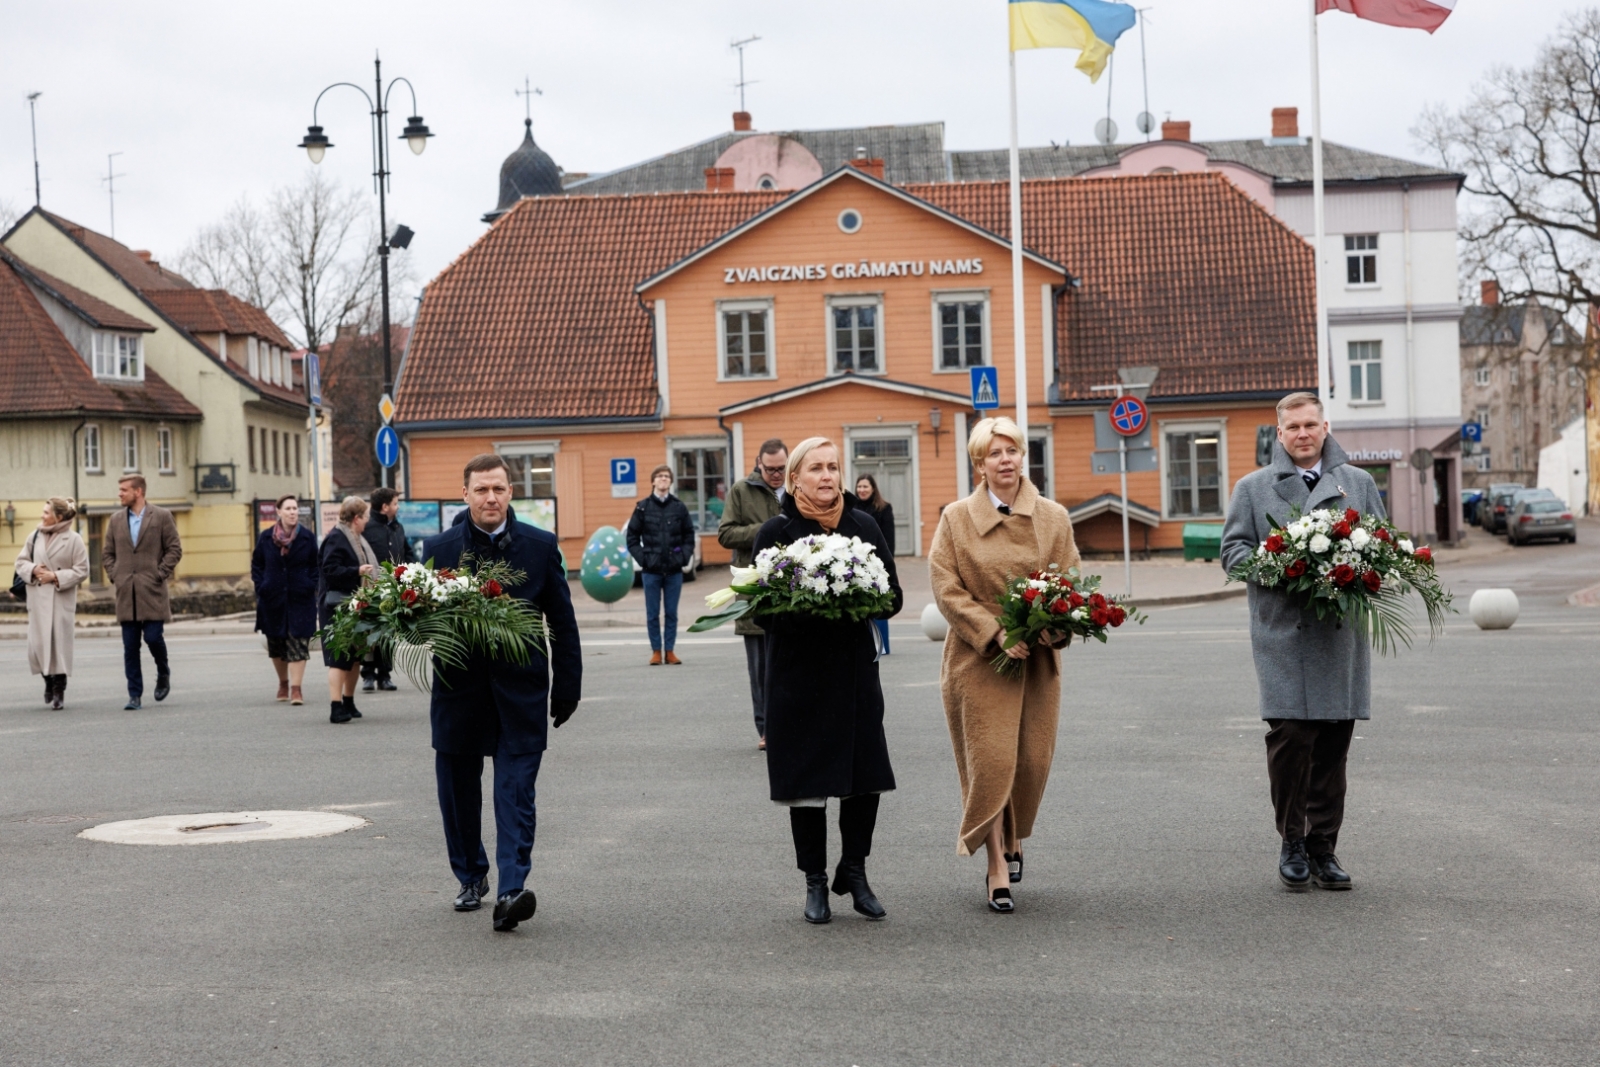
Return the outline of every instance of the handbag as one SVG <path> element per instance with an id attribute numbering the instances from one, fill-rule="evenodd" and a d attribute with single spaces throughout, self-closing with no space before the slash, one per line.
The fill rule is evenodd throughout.
<path id="1" fill-rule="evenodd" d="M 10 589 L 11 594 L 16 600 L 26 601 L 27 597 L 28 583 L 14 573 L 14 580 Z M 29 542 L 29 554 L 31 560 L 36 542 L 38 530 L 35 530 Z"/>

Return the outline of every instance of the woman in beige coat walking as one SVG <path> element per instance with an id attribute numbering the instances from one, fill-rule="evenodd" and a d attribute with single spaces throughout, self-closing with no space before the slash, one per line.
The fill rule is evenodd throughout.
<path id="1" fill-rule="evenodd" d="M 969 437 L 968 450 L 979 483 L 972 495 L 945 508 L 930 551 L 930 573 L 936 604 L 951 628 L 942 654 L 941 689 L 962 792 L 963 808 L 957 853 L 971 856 L 981 844 L 987 849 L 987 900 L 992 911 L 1014 910 L 1009 884 L 1022 880 L 1021 841 L 1031 835 L 1053 758 L 1060 697 L 1059 649 L 1067 643 L 1065 636 L 1033 647 L 1020 644 L 1004 651 L 1027 664 L 1020 680 L 999 676 L 988 662 L 1000 653 L 999 599 L 1009 579 L 1057 564 L 1065 571 L 1080 561 L 1065 508 L 1041 496 L 1025 475 L 1026 454 L 1020 429 L 1007 417 L 980 420 Z"/>
<path id="2" fill-rule="evenodd" d="M 72 528 L 77 514 L 74 501 L 53 496 L 44 507 L 40 526 L 28 539 L 15 563 L 15 574 L 27 584 L 28 646 L 31 673 L 45 677 L 45 704 L 54 709 L 62 709 L 67 678 L 72 670 L 77 588 L 89 574 L 89 559 L 84 541 Z"/>

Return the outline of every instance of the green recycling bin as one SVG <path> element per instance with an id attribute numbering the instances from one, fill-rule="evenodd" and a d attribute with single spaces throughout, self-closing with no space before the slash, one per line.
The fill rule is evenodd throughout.
<path id="1" fill-rule="evenodd" d="M 1183 537 L 1184 557 L 1186 561 L 1199 559 L 1211 561 L 1219 560 L 1223 528 L 1222 524 L 1200 523 L 1186 523 L 1183 528 Z"/>

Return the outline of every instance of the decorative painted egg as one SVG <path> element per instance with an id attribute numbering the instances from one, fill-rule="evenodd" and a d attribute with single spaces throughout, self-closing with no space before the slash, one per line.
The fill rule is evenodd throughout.
<path id="1" fill-rule="evenodd" d="M 595 531 L 584 549 L 580 571 L 580 581 L 586 593 L 601 603 L 613 603 L 623 598 L 633 586 L 635 567 L 633 559 L 627 550 L 625 536 L 613 526 L 604 526 Z"/>

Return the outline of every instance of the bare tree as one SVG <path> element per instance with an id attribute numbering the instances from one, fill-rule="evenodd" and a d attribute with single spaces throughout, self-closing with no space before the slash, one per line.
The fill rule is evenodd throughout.
<path id="1" fill-rule="evenodd" d="M 280 295 L 272 271 L 275 248 L 265 220 L 245 196 L 240 198 L 217 223 L 202 228 L 179 255 L 176 266 L 180 273 L 205 288 L 223 289 L 259 307 L 270 308 Z"/>
<path id="2" fill-rule="evenodd" d="M 7 231 L 12 227 L 20 216 L 20 214 L 11 202 L 0 197 L 0 233 Z"/>

